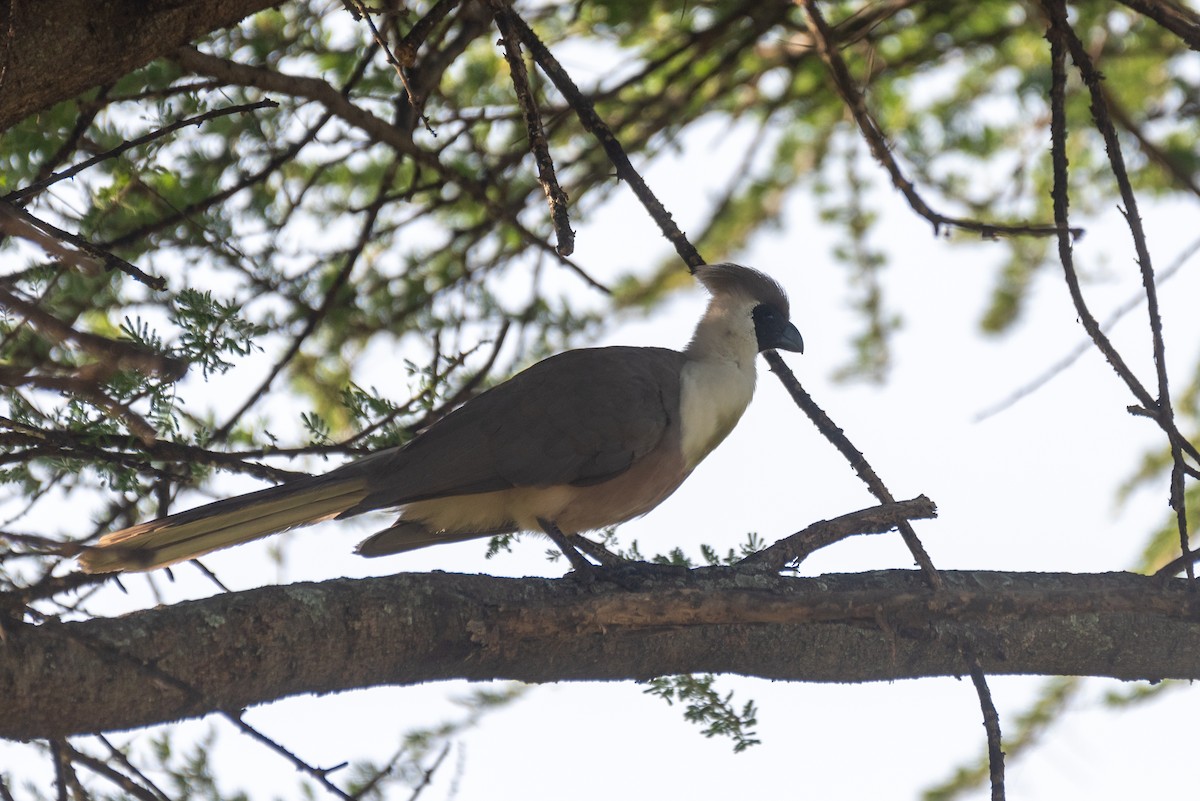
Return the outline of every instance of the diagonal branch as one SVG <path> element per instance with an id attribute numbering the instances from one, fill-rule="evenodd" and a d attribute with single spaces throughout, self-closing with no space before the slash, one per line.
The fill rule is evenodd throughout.
<path id="1" fill-rule="evenodd" d="M 811 398 L 776 351 L 764 351 L 764 356 L 779 379 L 796 403 L 814 423 L 823 435 L 840 451 L 877 499 L 884 503 L 895 503 L 894 497 L 866 460 L 864 455 L 856 449 L 845 434 Z M 956 642 L 959 659 L 965 660 L 970 668 L 983 713 L 988 743 L 989 755 L 1002 754 L 1001 733 L 983 669 L 979 665 L 980 639 L 972 633 L 964 633 Z M 945 581 L 941 572 L 935 567 L 914 529 L 907 519 L 897 521 L 896 526 L 919 567 L 928 586 L 939 595 L 945 592 Z M 989 758 L 992 793 L 994 801 L 1004 801 L 1004 761 Z M 876 614 L 891 632 L 892 625 L 887 615 L 881 611 Z"/>
<path id="2" fill-rule="evenodd" d="M 834 445 L 868 487 L 870 491 L 881 503 L 890 504 L 896 503 L 895 499 L 862 454 L 853 444 L 846 435 L 813 400 L 803 388 L 790 369 L 775 350 L 764 351 L 767 362 L 795 403 L 812 421 L 824 437 Z M 896 523 L 903 539 L 932 589 L 941 588 L 941 578 L 911 525 L 904 519 Z"/>
<path id="3" fill-rule="evenodd" d="M 268 99 L 257 102 L 213 110 L 203 114 L 177 121 L 119 145 L 60 172 L 55 172 L 43 179 L 5 195 L 2 200 L 15 203 L 39 194 L 51 185 L 67 179 L 101 162 L 118 156 L 127 151 L 169 135 L 183 128 L 193 125 L 198 126 L 209 120 L 244 112 L 250 112 L 261 109 L 278 107 L 278 103 Z"/>
<path id="4" fill-rule="evenodd" d="M 118 270 L 153 289 L 160 291 L 166 289 L 166 280 L 159 276 L 151 276 L 132 264 L 74 234 L 61 229 L 33 215 L 16 205 L 0 200 L 0 234 L 22 238 L 34 242 L 46 252 L 75 267 L 86 274 L 93 274 L 101 270 Z M 69 243 L 74 249 L 63 246 L 64 242 Z"/>
<path id="5" fill-rule="evenodd" d="M 931 208 L 904 174 L 892 154 L 882 130 L 869 111 L 863 94 L 858 90 L 845 62 L 836 48 L 831 30 L 817 6 L 816 0 L 799 0 L 812 22 L 810 32 L 819 54 L 828 67 L 836 88 L 855 120 L 874 157 L 887 171 L 894 185 L 906 199 L 913 211 L 930 222 L 936 236 L 946 226 L 977 232 L 984 238 L 993 239 L 1001 235 L 1052 236 L 1059 232 L 1056 225 L 1012 225 L 986 222 L 945 215 Z M 1082 236 L 1083 229 L 1068 229 L 1073 237 Z"/>
<path id="6" fill-rule="evenodd" d="M 156 352 L 135 342 L 115 340 L 87 332 L 79 331 L 53 315 L 43 310 L 34 302 L 28 301 L 0 286 L 0 307 L 6 308 L 35 328 L 46 338 L 57 343 L 70 342 L 100 360 L 103 366 L 110 371 L 134 369 L 147 373 L 160 375 L 169 380 L 176 380 L 184 375 L 189 365 L 185 360 Z"/>
<path id="7" fill-rule="evenodd" d="M 1200 52 L 1200 17 L 1194 10 L 1167 0 L 1118 0 L 1136 12 L 1152 19 L 1161 26 L 1175 34 L 1187 44 L 1190 49 Z"/>
<path id="8" fill-rule="evenodd" d="M 1004 801 L 1005 797 L 1004 752 L 1002 746 L 1002 738 L 999 719 L 984 672 L 977 657 L 972 654 L 969 660 L 970 675 L 980 701 L 984 724 L 987 733 L 989 773 L 992 801 Z"/>

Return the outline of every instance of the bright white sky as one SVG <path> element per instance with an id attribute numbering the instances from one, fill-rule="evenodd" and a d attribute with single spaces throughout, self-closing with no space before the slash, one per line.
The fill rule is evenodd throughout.
<path id="1" fill-rule="evenodd" d="M 1058 272 L 1049 271 L 1036 281 L 1034 300 L 1015 334 L 987 341 L 974 332 L 1002 251 L 996 244 L 954 245 L 939 239 L 888 189 L 875 194 L 885 212 L 873 241 L 892 258 L 885 280 L 889 305 L 904 316 L 892 379 L 884 388 L 832 383 L 859 323 L 849 308 L 847 272 L 828 255 L 832 242 L 806 198 L 793 198 L 781 233 L 763 236 L 740 261 L 771 273 L 788 288 L 808 353 L 785 356 L 805 386 L 868 458 L 898 498 L 927 494 L 939 504 L 941 517 L 916 527 L 940 568 L 1094 572 L 1125 569 L 1167 512 L 1166 483 L 1118 508 L 1112 498 L 1146 448 L 1160 444 L 1152 425 L 1123 411 L 1132 398 L 1097 353 L 1090 353 L 1050 385 L 999 416 L 976 425 L 972 417 L 1038 375 L 1084 337 Z M 726 739 L 706 740 L 681 712 L 631 684 L 564 684 L 537 688 L 462 738 L 424 799 L 687 798 L 702 801 L 734 798 L 909 799 L 985 748 L 980 712 L 970 681 L 942 679 L 859 686 L 791 684 L 727 677 L 720 686 L 758 704 L 761 745 L 737 756 Z M 770 542 L 818 520 L 874 504 L 861 482 L 796 409 L 764 367 L 757 397 L 739 427 L 678 492 L 651 515 L 622 527 L 622 543 L 637 539 L 646 553 L 707 543 L 724 551 L 755 530 Z M 1200 713 L 1200 695 L 1184 688 L 1135 711 L 1106 712 L 1096 702 L 1115 683 L 1091 681 L 1082 709 L 1051 730 L 1035 754 L 1009 765 L 1009 798 L 1036 801 L 1067 798 L 1176 797 L 1179 770 L 1193 759 L 1190 722 Z M 405 730 L 461 716 L 451 701 L 468 687 L 457 683 L 294 699 L 250 712 L 247 719 L 312 763 L 326 766 L 364 755 L 387 758 Z M 377 520 L 360 525 L 328 524 L 292 535 L 282 576 L 264 558 L 270 541 L 211 556 L 205 561 L 234 589 L 266 583 L 433 569 L 511 575 L 561 575 L 566 566 L 544 562 L 542 542 L 527 539 L 512 556 L 485 562 L 478 541 L 372 562 L 352 556 L 351 548 Z M 626 192 L 614 206 L 578 227 L 577 259 L 601 280 L 657 263 L 669 248 Z M 647 179 L 685 230 L 697 230 L 719 170 L 736 162 L 736 135 L 709 125 L 683 154 L 655 166 Z M 1075 250 L 1079 268 L 1094 279 L 1086 289 L 1099 318 L 1140 288 L 1124 222 L 1114 208 L 1099 219 L 1074 219 L 1089 230 Z M 295 797 L 298 776 L 284 760 L 226 731 L 213 755 L 227 788 L 247 788 L 256 798 Z M 1174 387 L 1182 390 L 1199 355 L 1198 270 L 1186 267 L 1164 290 L 1162 304 Z M 705 301 L 700 290 L 672 301 L 651 320 L 626 321 L 605 337 L 604 344 L 683 346 Z M 841 543 L 804 563 L 807 575 L 912 566 L 897 535 Z M 1193 207 L 1144 207 L 1155 266 L 1164 269 L 1197 233 Z M 1003 725 L 1010 729 L 1043 682 L 1039 679 L 993 678 L 991 684 Z M 1152 383 L 1144 310 L 1119 324 L 1114 340 L 1146 383 Z M 172 599 L 206 586 L 191 567 L 183 566 Z M 227 726 L 206 722 L 183 724 L 179 736 Z M 152 604 L 137 593 L 124 604 Z"/>

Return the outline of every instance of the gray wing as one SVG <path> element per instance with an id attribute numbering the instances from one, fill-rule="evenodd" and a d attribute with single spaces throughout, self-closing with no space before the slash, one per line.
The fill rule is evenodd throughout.
<path id="1" fill-rule="evenodd" d="M 684 354 L 661 348 L 610 347 L 570 351 L 550 357 L 475 398 L 442 419 L 405 446 L 369 456 L 337 470 L 366 478 L 368 497 L 344 514 L 348 515 L 425 499 L 522 487 L 596 484 L 623 472 L 661 443 L 672 426 L 678 427 L 679 380 Z"/>

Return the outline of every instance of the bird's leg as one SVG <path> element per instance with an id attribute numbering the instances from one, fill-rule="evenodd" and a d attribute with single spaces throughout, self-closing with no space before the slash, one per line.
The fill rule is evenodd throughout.
<path id="1" fill-rule="evenodd" d="M 595 542 L 576 534 L 567 535 L 561 531 L 553 521 L 538 518 L 538 522 L 544 532 L 562 551 L 570 561 L 574 569 L 573 577 L 588 583 L 600 580 L 614 583 L 626 590 L 632 591 L 642 589 L 646 586 L 646 582 L 668 577 L 675 578 L 687 576 L 690 570 L 683 565 L 635 562 L 620 558 Z M 602 565 L 595 565 L 587 561 L 580 549 L 599 561 Z M 579 549 L 572 543 L 579 543 Z"/>
<path id="2" fill-rule="evenodd" d="M 611 551 L 599 543 L 593 540 L 578 534 L 566 535 L 568 539 L 577 549 L 598 562 L 605 567 L 612 567 L 629 564 L 629 560 Z"/>
<path id="3" fill-rule="evenodd" d="M 569 540 L 553 521 L 538 517 L 538 523 L 544 532 L 559 548 L 570 562 L 573 568 L 580 574 L 591 574 L 595 566 L 590 563 Z"/>

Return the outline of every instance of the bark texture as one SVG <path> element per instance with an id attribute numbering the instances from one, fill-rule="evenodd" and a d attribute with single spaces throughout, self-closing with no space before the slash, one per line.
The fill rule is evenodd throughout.
<path id="1" fill-rule="evenodd" d="M 946 589 L 930 592 L 917 572 L 895 571 L 801 579 L 709 568 L 674 578 L 636 579 L 632 590 L 606 581 L 584 586 L 572 580 L 512 579 L 437 573 L 271 587 L 134 613 L 120 618 L 9 627 L 0 654 L 0 738 L 36 738 L 128 728 L 231 710 L 292 695 L 442 679 L 619 680 L 689 672 L 722 672 L 789 680 L 854 682 L 966 674 L 961 646 L 969 642 L 987 674 L 1100 675 L 1128 680 L 1199 679 L 1200 594 L 1188 592 L 1184 583 L 1128 574 L 1095 575 L 945 572 Z"/>
<path id="2" fill-rule="evenodd" d="M 0 4 L 0 131 L 29 115 L 76 96 L 93 87 L 110 82 L 210 32 L 234 24 L 250 14 L 280 4 L 277 0 L 60 0 L 17 0 Z"/>

